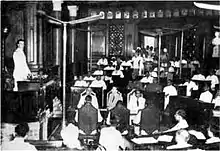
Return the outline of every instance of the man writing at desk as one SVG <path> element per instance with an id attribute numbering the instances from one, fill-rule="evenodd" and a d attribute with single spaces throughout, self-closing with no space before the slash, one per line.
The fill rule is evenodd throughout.
<path id="1" fill-rule="evenodd" d="M 26 57 L 23 51 L 24 49 L 24 40 L 20 39 L 17 42 L 17 48 L 14 52 L 13 55 L 14 65 L 13 78 L 14 76 L 15 84 L 14 91 L 17 91 L 18 89 L 17 81 L 22 81 L 27 80 L 28 75 L 32 74 L 31 73 L 31 72 L 28 66 L 26 61 Z"/>

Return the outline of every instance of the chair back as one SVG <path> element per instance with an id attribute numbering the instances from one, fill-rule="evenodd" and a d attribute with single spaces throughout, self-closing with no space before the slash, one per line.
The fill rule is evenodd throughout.
<path id="1" fill-rule="evenodd" d="M 151 133 L 157 129 L 160 129 L 160 112 L 158 108 L 157 109 L 153 103 L 152 105 L 148 106 L 142 110 L 141 116 L 140 127 L 141 130 L 145 130 L 146 132 L 150 134 Z"/>
<path id="2" fill-rule="evenodd" d="M 114 107 L 111 111 L 110 109 L 111 115 L 110 120 L 113 116 L 117 115 L 115 116 L 119 117 L 119 125 L 118 130 L 122 132 L 128 128 L 129 126 L 130 111 L 125 107 L 121 105 L 119 108 L 118 106 Z"/>
<path id="3" fill-rule="evenodd" d="M 109 104 L 114 104 L 114 106 L 115 106 L 118 100 L 114 102 L 113 101 L 112 103 L 113 99 L 110 100 L 110 95 L 113 93 L 111 89 L 107 94 L 106 98 L 107 102 L 107 106 Z M 117 90 L 117 92 L 121 97 L 122 95 L 122 93 Z"/>
<path id="4" fill-rule="evenodd" d="M 79 129 L 80 129 L 85 132 L 84 133 L 88 135 L 92 133 L 92 131 L 97 129 L 98 117 L 98 110 L 94 107 L 93 107 L 91 103 L 85 103 L 79 110 L 78 117 Z"/>

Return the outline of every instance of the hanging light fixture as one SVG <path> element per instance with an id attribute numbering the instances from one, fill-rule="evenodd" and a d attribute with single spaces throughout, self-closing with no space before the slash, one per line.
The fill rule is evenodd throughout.
<path id="1" fill-rule="evenodd" d="M 216 10 L 220 11 L 220 5 L 209 4 L 203 3 L 194 2 L 194 5 L 200 8 L 207 9 Z"/>

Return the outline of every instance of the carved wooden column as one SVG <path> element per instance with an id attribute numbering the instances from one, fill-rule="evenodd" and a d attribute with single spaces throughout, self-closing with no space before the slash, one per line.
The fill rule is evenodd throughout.
<path id="1" fill-rule="evenodd" d="M 54 56 L 53 65 L 59 65 L 60 67 L 61 63 L 62 53 L 61 54 L 62 50 L 62 28 L 60 26 L 54 25 L 53 26 L 53 38 L 52 42 L 53 44 L 52 49 L 53 47 L 53 52 Z M 52 16 L 60 20 L 61 20 L 61 11 L 62 7 L 61 6 L 62 2 L 61 0 L 59 1 L 53 0 L 53 9 Z"/>
<path id="2" fill-rule="evenodd" d="M 135 24 L 133 23 L 125 23 L 125 52 L 126 56 L 131 56 L 132 54 L 132 50 L 134 49 L 135 37 L 134 28 L 135 30 Z"/>
<path id="3" fill-rule="evenodd" d="M 69 56 L 68 55 L 69 59 L 69 63 L 72 63 L 73 64 L 72 69 L 73 73 L 77 72 L 76 71 L 75 68 L 76 70 L 75 61 L 75 36 L 76 32 L 74 28 L 69 28 L 68 37 L 69 38 L 68 41 L 69 47 L 68 45 L 69 50 L 68 48 Z M 69 20 L 75 20 L 76 16 L 77 16 L 77 12 L 78 8 L 77 6 L 68 6 L 69 14 Z"/>
<path id="4" fill-rule="evenodd" d="M 28 63 L 31 71 L 34 72 L 38 70 L 38 59 L 37 42 L 37 18 L 36 14 L 37 10 L 37 3 L 35 2 L 29 2 L 26 4 L 25 21 L 25 48 L 27 60 Z"/>
<path id="5" fill-rule="evenodd" d="M 43 21 L 42 17 L 38 17 L 37 19 L 37 23 L 38 29 L 37 27 L 38 33 L 37 31 L 38 35 L 37 33 L 37 38 L 38 44 L 37 42 L 38 54 L 38 64 L 39 68 L 43 68 L 43 55 L 44 57 L 43 52 Z M 38 5 L 38 9 L 40 10 L 44 10 L 41 8 L 43 8 L 42 3 L 39 3 Z"/>

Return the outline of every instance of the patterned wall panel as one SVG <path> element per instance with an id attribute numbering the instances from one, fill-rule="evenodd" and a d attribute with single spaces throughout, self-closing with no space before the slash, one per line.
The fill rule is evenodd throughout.
<path id="1" fill-rule="evenodd" d="M 124 45 L 124 25 L 115 25 L 111 24 L 113 25 L 109 25 L 109 55 L 114 55 L 118 56 L 123 55 Z"/>

